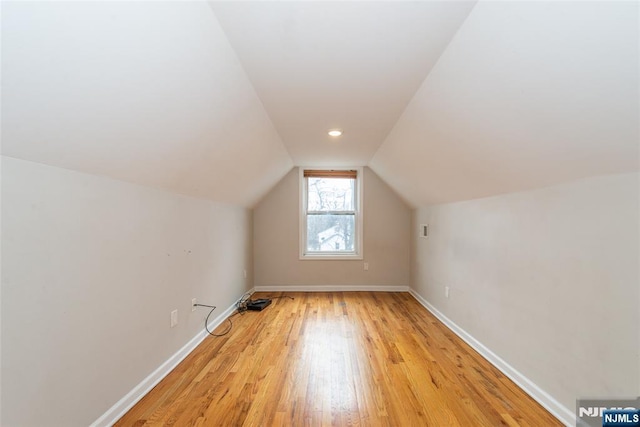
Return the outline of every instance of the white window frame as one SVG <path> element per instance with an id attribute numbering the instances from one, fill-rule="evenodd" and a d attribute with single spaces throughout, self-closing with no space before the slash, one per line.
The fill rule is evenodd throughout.
<path id="1" fill-rule="evenodd" d="M 300 192 L 299 215 L 299 260 L 363 260 L 363 205 L 362 201 L 363 189 L 363 167 L 322 168 L 318 167 L 299 167 L 299 186 Z M 317 252 L 307 253 L 307 180 L 304 176 L 304 170 L 328 170 L 356 170 L 357 174 L 355 186 L 355 229 L 356 235 L 354 241 L 354 252 L 329 252 L 319 253 Z"/>

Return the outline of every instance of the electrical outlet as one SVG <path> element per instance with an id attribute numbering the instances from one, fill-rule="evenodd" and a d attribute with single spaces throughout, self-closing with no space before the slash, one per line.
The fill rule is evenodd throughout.
<path id="1" fill-rule="evenodd" d="M 246 280 L 247 277 L 247 271 L 245 268 L 243 271 L 243 275 Z"/>
<path id="2" fill-rule="evenodd" d="M 196 311 L 197 298 L 196 300 L 196 298 L 192 298 L 191 302 L 192 304 L 191 310 L 192 312 Z"/>
<path id="3" fill-rule="evenodd" d="M 171 328 L 175 327 L 178 323 L 178 310 L 176 309 L 170 312 L 170 326 Z"/>
<path id="4" fill-rule="evenodd" d="M 450 288 L 449 286 L 445 286 L 445 297 L 448 298 L 449 298 L 450 294 Z"/>
<path id="5" fill-rule="evenodd" d="M 363 265 L 365 271 L 368 271 L 369 269 L 369 264 L 368 262 L 364 262 Z"/>

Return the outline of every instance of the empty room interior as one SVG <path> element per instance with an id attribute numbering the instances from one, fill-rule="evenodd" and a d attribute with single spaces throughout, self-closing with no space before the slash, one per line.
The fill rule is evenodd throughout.
<path id="1" fill-rule="evenodd" d="M 569 426 L 579 424 L 578 399 L 634 399 L 640 396 L 640 297 L 639 2 L 633 1 L 399 1 L 3 1 L 1 5 L 1 332 L 0 425 L 8 427 L 171 425 Z"/>

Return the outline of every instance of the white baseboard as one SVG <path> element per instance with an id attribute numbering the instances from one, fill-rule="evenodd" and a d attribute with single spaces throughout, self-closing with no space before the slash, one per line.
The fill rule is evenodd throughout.
<path id="1" fill-rule="evenodd" d="M 116 422 L 164 378 L 207 337 L 208 333 L 203 329 L 186 344 L 127 394 L 95 421 L 91 425 L 91 427 L 104 427 L 111 426 Z M 236 307 L 234 303 L 209 323 L 210 331 L 219 326 L 226 318 L 232 314 Z"/>
<path id="2" fill-rule="evenodd" d="M 266 286 L 255 286 L 255 292 L 338 292 L 364 291 L 383 292 L 409 292 L 409 286 L 389 286 L 367 285 L 305 285 L 301 286 L 271 285 Z"/>
<path id="3" fill-rule="evenodd" d="M 574 412 L 563 405 L 525 376 L 510 365 L 439 311 L 425 299 L 412 289 L 408 290 L 414 298 L 459 337 L 516 384 L 535 400 L 539 403 L 561 422 L 567 426 L 576 426 L 576 416 Z"/>

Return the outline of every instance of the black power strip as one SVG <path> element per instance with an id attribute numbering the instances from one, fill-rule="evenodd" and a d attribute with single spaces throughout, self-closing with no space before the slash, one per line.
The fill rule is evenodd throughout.
<path id="1" fill-rule="evenodd" d="M 248 310 L 257 311 L 261 311 L 269 305 L 271 304 L 272 300 L 270 299 L 257 299 L 255 300 L 251 300 L 247 302 L 246 309 Z"/>

